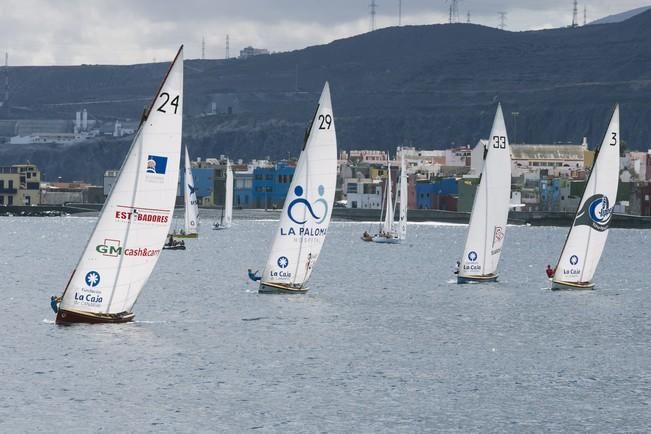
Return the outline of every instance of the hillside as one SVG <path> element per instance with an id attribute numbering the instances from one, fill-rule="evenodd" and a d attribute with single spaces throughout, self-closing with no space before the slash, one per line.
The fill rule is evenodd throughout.
<path id="1" fill-rule="evenodd" d="M 393 27 L 296 51 L 240 60 L 187 60 L 184 135 L 193 155 L 210 156 L 221 154 L 245 158 L 267 156 L 279 158 L 299 152 L 304 128 L 309 119 L 325 79 L 331 83 L 340 149 L 371 147 L 391 150 L 401 143 L 427 148 L 473 143 L 489 132 L 496 100 L 502 100 L 512 141 L 515 127 L 510 112 L 518 112 L 516 141 L 540 142 L 579 141 L 586 135 L 592 145 L 601 138 L 614 102 L 622 103 L 622 134 L 628 146 L 646 149 L 651 142 L 651 51 L 651 10 L 619 23 L 529 32 L 511 32 L 470 24 Z M 98 119 L 137 118 L 153 94 L 167 64 L 123 66 L 11 67 L 11 117 L 32 118 L 73 118 L 75 110 L 85 106 Z M 0 147 L 1 164 L 28 159 L 44 168 L 49 179 L 58 176 L 99 181 L 103 169 L 116 166 L 129 144 L 110 140 L 88 146 L 33 148 Z M 199 116 L 210 109 L 214 102 L 219 115 Z"/>

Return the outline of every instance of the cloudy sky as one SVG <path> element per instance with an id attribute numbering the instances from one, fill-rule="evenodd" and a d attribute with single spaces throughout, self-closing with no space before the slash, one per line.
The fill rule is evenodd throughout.
<path id="1" fill-rule="evenodd" d="M 369 31 L 369 0 L 98 0 L 0 0 L 0 50 L 9 52 L 10 65 L 60 65 L 90 63 L 121 64 L 168 60 L 181 42 L 186 46 L 186 58 L 201 57 L 201 39 L 206 38 L 206 58 L 223 58 L 225 54 L 225 36 L 230 35 L 230 56 L 236 56 L 241 48 L 249 45 L 267 48 L 272 51 L 284 51 L 302 48 Z M 470 11 L 471 22 L 494 27 L 499 24 L 498 11 L 507 11 L 506 28 L 513 31 L 567 26 L 572 20 L 572 0 L 459 0 L 459 13 L 463 22 Z M 407 25 L 442 23 L 448 20 L 447 0 L 402 0 L 402 24 Z M 651 0 L 579 0 L 580 21 L 583 22 L 583 6 L 587 5 L 588 21 L 650 4 Z M 376 28 L 397 25 L 399 0 L 377 0 Z"/>

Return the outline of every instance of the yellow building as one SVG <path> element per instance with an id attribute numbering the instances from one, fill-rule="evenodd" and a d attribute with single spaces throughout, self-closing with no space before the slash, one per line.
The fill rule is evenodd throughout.
<path id="1" fill-rule="evenodd" d="M 0 206 L 23 206 L 36 205 L 40 204 L 40 172 L 36 166 L 29 164 L 19 164 L 10 166 L 0 167 Z"/>

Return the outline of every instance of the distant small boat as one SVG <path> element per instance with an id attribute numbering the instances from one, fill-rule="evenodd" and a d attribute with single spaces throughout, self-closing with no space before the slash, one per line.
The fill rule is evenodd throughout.
<path id="1" fill-rule="evenodd" d="M 198 238 L 198 228 L 199 224 L 198 209 L 198 203 L 195 184 L 193 178 L 190 160 L 188 150 L 186 145 L 185 150 L 184 193 L 184 229 L 173 234 L 176 238 Z"/>
<path id="2" fill-rule="evenodd" d="M 112 189 L 104 205 L 91 235 L 62 295 L 56 318 L 56 324 L 79 323 L 119 323 L 131 321 L 135 316 L 132 309 L 157 262 L 171 223 L 178 184 L 183 110 L 183 47 L 181 47 L 172 63 L 138 129 Z"/>
<path id="3" fill-rule="evenodd" d="M 366 232 L 361 236 L 364 241 L 372 241 L 377 243 L 392 244 L 396 244 L 406 239 L 407 225 L 407 208 L 408 202 L 407 179 L 404 152 L 401 157 L 401 171 L 399 188 L 395 203 L 400 203 L 400 207 L 399 211 L 400 215 L 398 223 L 395 222 L 395 215 L 394 204 L 392 200 L 392 187 L 390 161 L 387 161 L 388 172 L 385 191 L 385 197 L 383 200 L 383 212 L 380 214 L 385 216 L 381 221 L 379 233 L 371 236 Z"/>
<path id="4" fill-rule="evenodd" d="M 232 224 L 233 200 L 233 173 L 230 161 L 228 159 L 227 164 L 225 186 L 225 199 L 224 206 L 222 209 L 222 214 L 219 222 L 215 222 L 213 225 L 213 230 L 222 230 L 231 228 Z"/>
<path id="5" fill-rule="evenodd" d="M 617 194 L 619 178 L 620 145 L 619 124 L 619 105 L 614 110 L 611 120 L 604 138 L 595 155 L 593 167 L 591 171 L 572 226 L 569 231 L 553 276 L 551 289 L 593 289 L 594 285 L 592 280 L 604 249 Z"/>
<path id="6" fill-rule="evenodd" d="M 511 177 L 511 165 L 510 148 L 503 116 L 501 105 L 498 105 L 488 144 L 484 154 L 484 164 L 474 199 L 464 252 L 460 262 L 457 278 L 457 283 L 486 282 L 497 281 L 497 266 L 501 255 L 510 205 Z"/>
<path id="7" fill-rule="evenodd" d="M 313 118 L 305 136 L 304 146 L 297 163 L 280 218 L 280 222 L 260 282 L 259 293 L 303 293 L 308 290 L 307 283 L 323 246 L 330 221 L 334 200 L 337 172 L 337 142 L 329 86 L 326 82 Z"/>

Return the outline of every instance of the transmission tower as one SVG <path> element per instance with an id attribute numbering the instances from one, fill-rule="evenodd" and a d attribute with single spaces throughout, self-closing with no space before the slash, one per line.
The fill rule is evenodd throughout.
<path id="1" fill-rule="evenodd" d="M 7 111 L 9 110 L 9 69 L 8 56 L 8 52 L 5 52 L 5 85 L 4 106 Z"/>
<path id="2" fill-rule="evenodd" d="M 574 0 L 573 3 L 573 15 L 571 27 L 574 28 L 578 27 L 578 0 Z"/>
<path id="3" fill-rule="evenodd" d="M 375 21 L 377 4 L 376 4 L 375 0 L 371 0 L 371 2 L 369 6 L 370 10 L 370 31 L 374 31 L 375 29 Z"/>
<path id="4" fill-rule="evenodd" d="M 506 22 L 507 12 L 503 11 L 498 12 L 498 13 L 500 20 L 499 28 L 502 30 L 504 30 L 506 26 Z"/>
<path id="5" fill-rule="evenodd" d="M 453 23 L 458 22 L 459 15 L 458 14 L 459 0 L 446 0 L 449 4 L 449 24 Z"/>
<path id="6" fill-rule="evenodd" d="M 228 59 L 230 58 L 229 54 L 230 46 L 230 39 L 229 34 L 226 34 L 225 43 L 225 59 L 229 60 Z"/>
<path id="7" fill-rule="evenodd" d="M 584 5 L 583 12 L 583 24 L 584 26 L 587 25 L 587 7 L 588 6 Z"/>
<path id="8" fill-rule="evenodd" d="M 467 17 L 466 23 L 470 24 L 471 22 L 471 15 L 470 11 L 467 11 L 467 15 L 466 19 Z"/>
<path id="9" fill-rule="evenodd" d="M 202 37 L 201 46 L 201 59 L 204 60 L 205 60 L 205 37 Z"/>
<path id="10" fill-rule="evenodd" d="M 398 5 L 398 26 L 401 26 L 402 10 L 402 0 L 399 0 Z"/>

